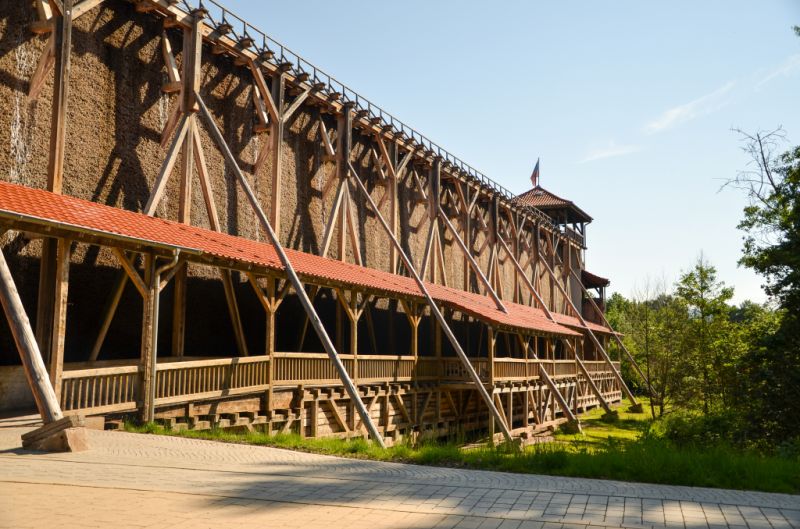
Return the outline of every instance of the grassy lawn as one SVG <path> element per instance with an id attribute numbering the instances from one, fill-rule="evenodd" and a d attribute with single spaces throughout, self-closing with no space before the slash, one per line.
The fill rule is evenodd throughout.
<path id="1" fill-rule="evenodd" d="M 800 461 L 735 450 L 727 447 L 705 448 L 677 448 L 667 441 L 648 435 L 650 424 L 649 413 L 631 414 L 619 408 L 619 420 L 611 424 L 601 421 L 602 411 L 596 410 L 582 416 L 583 432 L 579 434 L 556 433 L 553 441 L 530 446 L 520 453 L 506 446 L 491 447 L 484 446 L 465 448 L 454 442 L 429 442 L 414 446 L 405 443 L 384 450 L 367 440 L 305 439 L 295 434 L 281 434 L 269 436 L 260 432 L 236 433 L 219 430 L 193 431 L 170 431 L 154 424 L 139 426 L 129 424 L 125 427 L 130 431 L 277 447 L 339 456 L 430 465 L 523 473 L 529 473 L 667 484 L 768 491 L 773 492 L 800 493 Z"/>

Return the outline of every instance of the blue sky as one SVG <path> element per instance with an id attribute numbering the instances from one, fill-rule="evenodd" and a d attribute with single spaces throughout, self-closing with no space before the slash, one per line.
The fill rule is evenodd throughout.
<path id="1" fill-rule="evenodd" d="M 701 252 L 718 268 L 722 280 L 736 288 L 736 300 L 764 300 L 759 276 L 737 266 L 743 235 L 736 229 L 745 201 L 740 192 L 718 189 L 748 163 L 732 127 L 753 131 L 783 126 L 792 144 L 800 143 L 800 40 L 790 28 L 800 22 L 800 1 L 625 2 L 497 2 L 411 1 L 398 2 L 352 1 L 263 2 L 224 0 L 225 6 L 514 192 L 527 190 L 532 167 L 539 156 L 543 186 L 577 203 L 596 219 L 588 228 L 587 268 L 612 279 L 612 289 L 628 295 L 648 278 L 672 282 L 682 270 L 689 268 Z"/>

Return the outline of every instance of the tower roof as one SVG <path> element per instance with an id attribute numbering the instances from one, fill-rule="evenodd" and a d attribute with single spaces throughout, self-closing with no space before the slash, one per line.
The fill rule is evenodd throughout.
<path id="1" fill-rule="evenodd" d="M 545 189 L 540 185 L 536 185 L 535 187 L 524 193 L 516 197 L 517 201 L 523 204 L 537 208 L 550 216 L 558 222 L 564 222 L 564 216 L 558 214 L 561 212 L 566 213 L 566 222 L 589 223 L 594 219 L 571 201 L 560 197 Z"/>

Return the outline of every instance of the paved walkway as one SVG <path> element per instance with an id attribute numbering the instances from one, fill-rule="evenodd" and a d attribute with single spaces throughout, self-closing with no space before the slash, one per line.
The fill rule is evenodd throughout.
<path id="1" fill-rule="evenodd" d="M 800 496 L 513 474 L 352 460 L 269 448 L 117 432 L 90 431 L 91 451 L 74 454 L 48 454 L 24 451 L 19 446 L 20 435 L 29 428 L 19 426 L 0 428 L 0 527 L 18 528 L 93 527 L 225 528 L 246 527 L 407 529 L 412 528 L 531 528 L 552 529 L 612 527 L 651 528 L 678 527 L 686 529 L 728 527 L 776 529 L 800 529 Z"/>

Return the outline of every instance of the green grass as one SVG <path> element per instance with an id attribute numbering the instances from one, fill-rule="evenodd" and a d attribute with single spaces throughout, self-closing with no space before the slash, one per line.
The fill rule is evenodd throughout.
<path id="1" fill-rule="evenodd" d="M 418 445 L 401 444 L 384 450 L 368 440 L 304 439 L 295 434 L 280 434 L 269 436 L 260 432 L 238 433 L 214 429 L 203 431 L 170 431 L 154 424 L 139 426 L 127 424 L 125 428 L 130 431 L 268 446 L 355 458 L 499 471 L 608 479 L 654 483 L 794 493 L 800 493 L 800 460 L 766 455 L 722 446 L 712 447 L 677 447 L 665 440 L 649 435 L 651 421 L 648 414 L 631 414 L 619 409 L 619 421 L 608 423 L 601 421 L 602 412 L 596 410 L 582 417 L 583 432 L 579 434 L 556 433 L 553 441 L 530 446 L 520 453 L 505 446 L 492 447 L 482 446 L 465 448 L 453 442 L 425 442 Z"/>

